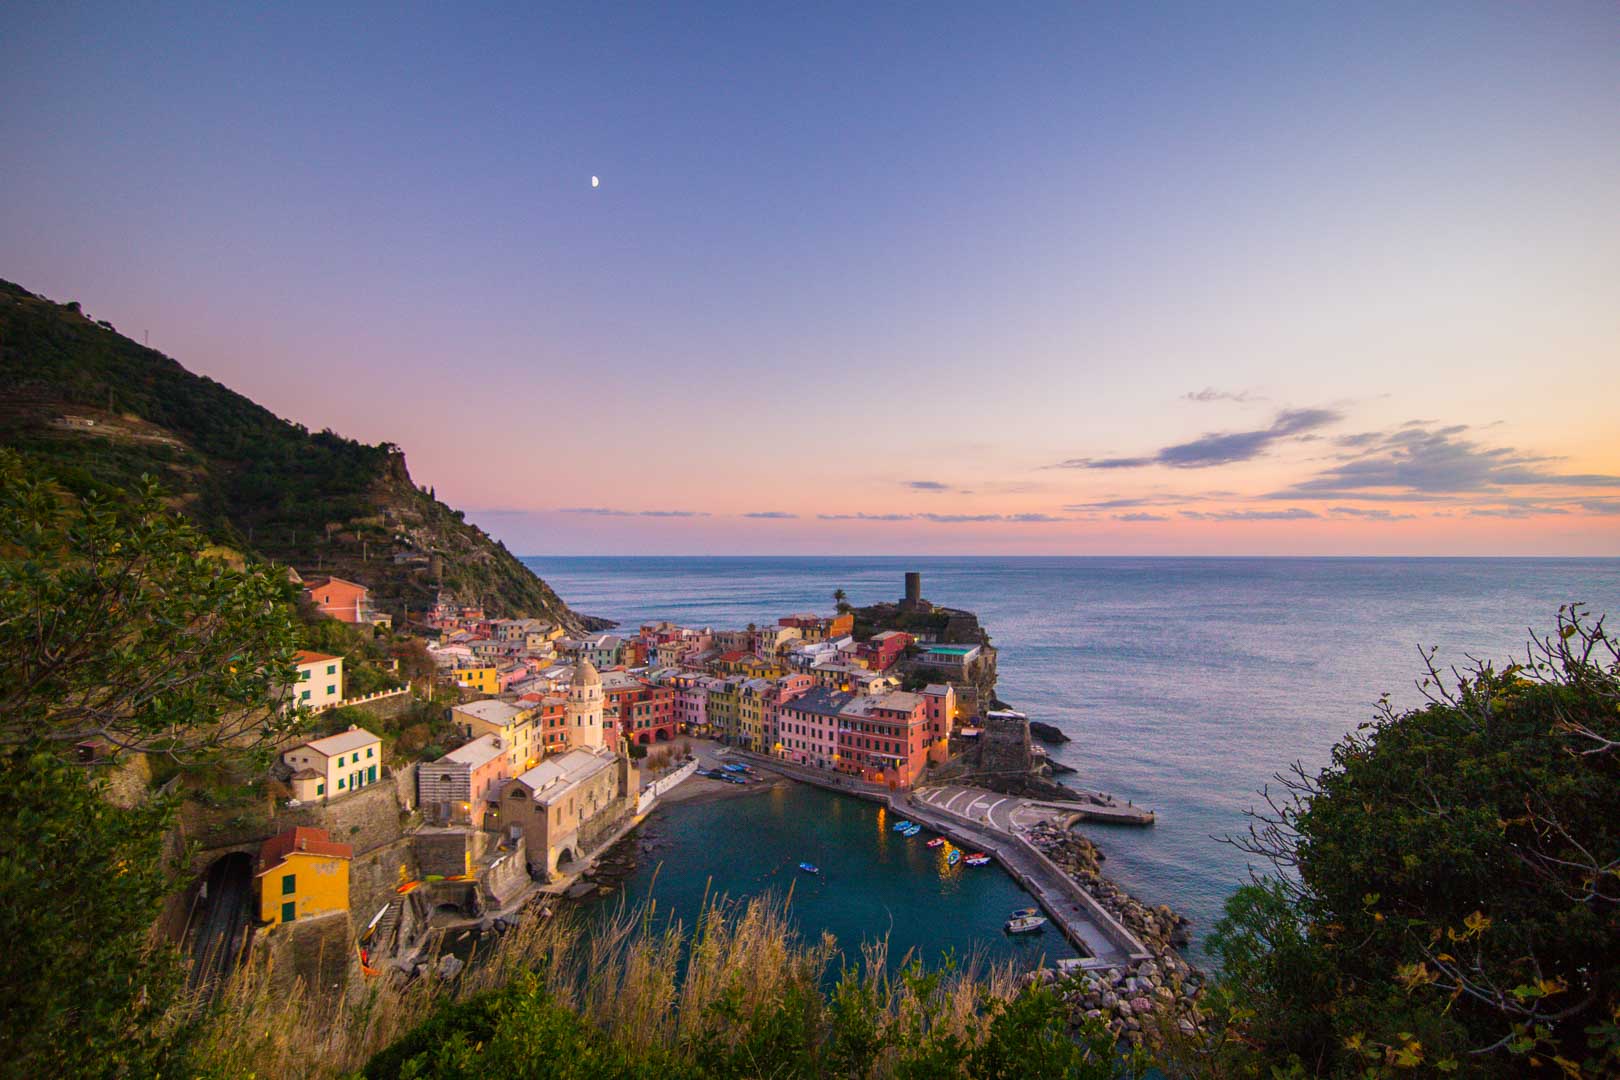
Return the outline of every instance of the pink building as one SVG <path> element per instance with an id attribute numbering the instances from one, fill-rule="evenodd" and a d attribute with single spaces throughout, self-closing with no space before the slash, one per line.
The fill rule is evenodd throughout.
<path id="1" fill-rule="evenodd" d="M 481 827 L 490 802 L 498 801 L 499 787 L 507 777 L 507 754 L 499 736 L 487 733 L 434 761 L 418 766 L 418 798 L 422 811 L 430 820 Z"/>
<path id="2" fill-rule="evenodd" d="M 706 729 L 707 721 L 707 705 L 709 677 L 693 673 L 683 673 L 672 677 L 668 683 L 674 691 L 674 716 L 678 732 L 700 732 Z"/>
<path id="3" fill-rule="evenodd" d="M 787 704 L 809 692 L 815 685 L 815 680 L 807 674 L 792 673 L 771 681 L 771 686 L 763 700 L 763 725 L 767 747 L 774 749 L 781 747 L 780 730 L 781 711 Z"/>
<path id="4" fill-rule="evenodd" d="M 781 748 L 779 752 L 786 760 L 805 766 L 831 770 L 837 767 L 839 714 L 855 695 L 822 686 L 816 686 L 780 705 L 778 716 L 778 734 L 776 742 Z"/>
<path id="5" fill-rule="evenodd" d="M 896 788 L 910 788 L 918 781 L 927 763 L 930 744 L 925 702 L 921 695 L 905 692 L 856 697 L 843 708 L 838 717 L 838 769 L 872 783 L 884 784 Z"/>
<path id="6" fill-rule="evenodd" d="M 923 699 L 928 726 L 929 746 L 929 759 L 931 763 L 942 764 L 948 759 L 948 743 L 957 719 L 957 699 L 954 689 L 948 684 L 929 684 L 918 695 Z"/>

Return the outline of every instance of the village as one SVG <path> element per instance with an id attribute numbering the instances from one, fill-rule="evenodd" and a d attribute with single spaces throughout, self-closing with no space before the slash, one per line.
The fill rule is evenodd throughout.
<path id="1" fill-rule="evenodd" d="M 300 652 L 291 697 L 330 733 L 279 750 L 268 781 L 279 799 L 259 841 L 218 835 L 200 838 L 212 863 L 186 924 L 201 986 L 258 951 L 311 983 L 353 986 L 391 971 L 408 979 L 436 963 L 439 975 L 454 975 L 463 959 L 440 949 L 445 931 L 503 931 L 527 904 L 551 905 L 611 889 L 593 882 L 603 857 L 679 785 L 723 787 L 759 782 L 760 770 L 904 808 L 911 818 L 995 859 L 1038 899 L 1084 956 L 1123 972 L 1170 947 L 1149 951 L 1108 896 L 1092 896 L 1048 859 L 1043 834 L 1085 818 L 1148 824 L 1152 814 L 1057 785 L 1025 714 L 1003 707 L 994 694 L 996 652 L 973 613 L 939 607 L 922 598 L 920 574 L 907 573 L 901 599 L 854 609 L 839 592 L 832 614 L 791 613 L 769 625 L 730 630 L 649 622 L 632 633 L 569 633 L 556 623 L 530 618 L 489 618 L 480 608 L 447 599 L 397 622 L 372 607 L 365 585 L 320 576 L 298 582 L 318 617 L 412 642 L 431 663 L 429 699 L 444 704 L 440 738 L 413 753 L 359 722 L 332 728 L 322 717 L 353 716 L 412 697 L 407 687 L 346 696 L 344 656 Z M 252 879 L 251 920 L 225 917 L 234 893 L 225 874 L 232 862 Z"/>

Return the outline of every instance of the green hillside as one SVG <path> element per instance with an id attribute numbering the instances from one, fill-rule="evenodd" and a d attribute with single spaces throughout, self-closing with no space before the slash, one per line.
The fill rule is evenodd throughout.
<path id="1" fill-rule="evenodd" d="M 125 487 L 145 472 L 160 479 L 177 504 L 221 544 L 295 567 L 303 574 L 332 573 L 369 585 L 379 606 L 395 613 L 425 606 L 441 587 L 466 601 L 481 601 L 493 615 L 549 617 L 577 630 L 598 623 L 571 612 L 548 585 L 516 560 L 505 547 L 411 481 L 402 452 L 391 444 L 367 445 L 327 431 L 312 433 L 214 381 L 82 314 L 77 304 L 58 304 L 0 279 L 0 440 L 74 491 Z"/>

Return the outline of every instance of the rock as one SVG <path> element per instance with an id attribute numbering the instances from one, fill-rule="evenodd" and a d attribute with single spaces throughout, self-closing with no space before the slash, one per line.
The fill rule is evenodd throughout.
<path id="1" fill-rule="evenodd" d="M 1137 997 L 1131 1000 L 1130 1005 L 1133 1013 L 1140 1015 L 1144 1015 L 1153 1009 L 1152 1001 L 1145 997 Z"/>
<path id="2" fill-rule="evenodd" d="M 441 956 L 437 968 L 438 974 L 442 979 L 449 980 L 456 978 L 465 966 L 465 962 L 453 954 L 446 954 Z"/>
<path id="3" fill-rule="evenodd" d="M 1048 723 L 1037 721 L 1030 721 L 1028 725 L 1030 735 L 1042 742 L 1052 745 L 1066 743 L 1071 741 L 1069 737 L 1056 727 Z"/>

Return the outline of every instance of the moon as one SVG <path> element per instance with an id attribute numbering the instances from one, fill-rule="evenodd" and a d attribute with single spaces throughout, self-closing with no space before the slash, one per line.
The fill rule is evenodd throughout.
<path id="1" fill-rule="evenodd" d="M 591 175 L 591 185 L 593 189 L 599 187 L 599 177 L 595 175 Z"/>

